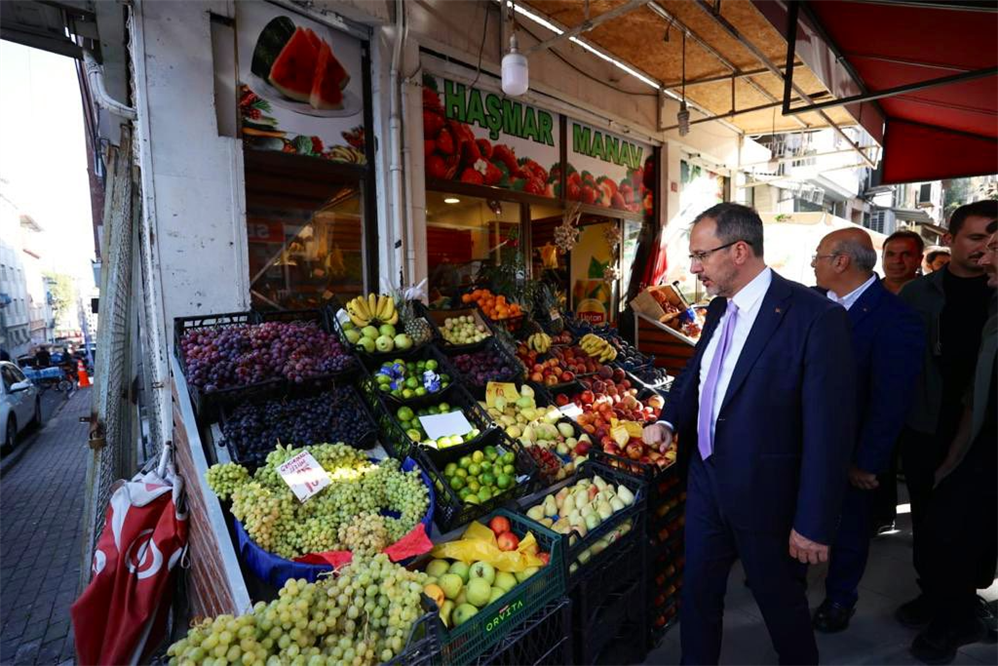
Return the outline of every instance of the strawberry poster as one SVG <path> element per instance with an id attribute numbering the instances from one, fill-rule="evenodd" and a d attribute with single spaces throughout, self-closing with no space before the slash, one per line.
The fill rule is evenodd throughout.
<path id="1" fill-rule="evenodd" d="M 241 132 L 245 145 L 251 149 L 273 150 L 356 164 L 366 164 L 364 126 L 362 44 L 358 39 L 275 5 L 262 1 L 236 2 L 237 44 L 239 68 L 239 94 L 238 109 Z"/>
<path id="2" fill-rule="evenodd" d="M 423 117 L 426 178 L 497 187 L 547 197 L 556 197 L 555 185 L 558 180 L 560 118 L 558 114 L 532 106 L 516 99 L 444 78 L 426 74 L 423 83 Z"/>
<path id="3" fill-rule="evenodd" d="M 568 120 L 568 151 L 566 169 L 565 195 L 568 200 L 625 211 L 652 214 L 652 196 L 654 180 L 652 146 L 610 133 L 595 127 L 573 120 Z"/>

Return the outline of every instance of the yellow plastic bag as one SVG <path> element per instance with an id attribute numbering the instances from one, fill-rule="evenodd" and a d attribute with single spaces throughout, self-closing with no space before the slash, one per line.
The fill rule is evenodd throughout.
<path id="1" fill-rule="evenodd" d="M 435 546 L 431 553 L 433 558 L 447 558 L 468 563 L 483 561 L 493 566 L 496 570 L 513 573 L 520 572 L 530 567 L 543 567 L 543 561 L 535 555 L 531 554 L 539 549 L 534 535 L 529 532 L 520 542 L 516 551 L 503 551 L 499 549 L 495 535 L 489 527 L 473 521 L 459 540 L 448 542 Z"/>

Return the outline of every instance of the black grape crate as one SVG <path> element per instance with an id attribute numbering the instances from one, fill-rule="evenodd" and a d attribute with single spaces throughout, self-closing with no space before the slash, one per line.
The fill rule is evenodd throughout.
<path id="1" fill-rule="evenodd" d="M 310 393 L 299 388 L 281 397 L 260 398 L 244 401 L 237 405 L 226 405 L 221 408 L 221 427 L 223 438 L 219 445 L 224 445 L 232 461 L 242 465 L 253 471 L 264 464 L 268 453 L 274 450 L 278 443 L 298 446 L 303 444 L 294 440 L 291 436 L 280 437 L 280 443 L 276 440 L 261 448 L 259 452 L 243 451 L 240 446 L 224 435 L 225 431 L 235 412 L 243 405 L 249 405 L 253 408 L 263 410 L 269 402 L 291 401 L 302 398 L 318 398 L 324 391 Z M 377 442 L 378 431 L 377 426 L 364 401 L 353 386 L 335 387 L 327 390 L 340 392 L 355 405 L 356 413 L 363 421 L 359 429 L 362 434 L 356 441 L 344 442 L 355 448 L 369 451 Z M 330 434 L 326 441 L 333 443 L 341 440 L 334 434 Z"/>
<path id="2" fill-rule="evenodd" d="M 265 394 L 270 390 L 282 386 L 285 380 L 276 378 L 252 384 L 209 391 L 205 391 L 192 383 L 188 377 L 188 365 L 181 342 L 185 334 L 198 330 L 251 325 L 257 322 L 257 314 L 251 311 L 237 312 L 174 318 L 174 353 L 179 362 L 196 414 L 204 420 L 212 418 L 217 412 L 218 404 Z"/>
<path id="3" fill-rule="evenodd" d="M 440 531 L 444 533 L 486 515 L 533 490 L 537 482 L 537 468 L 532 458 L 519 443 L 508 438 L 499 430 L 493 430 L 478 438 L 475 442 L 440 450 L 416 447 L 417 460 L 433 481 L 436 500 L 434 519 Z M 515 453 L 514 465 L 518 480 L 511 488 L 480 504 L 466 504 L 446 480 L 443 471 L 448 463 L 457 463 L 462 456 L 470 455 L 490 445 Z"/>
<path id="4" fill-rule="evenodd" d="M 463 354 L 471 354 L 483 352 L 487 352 L 501 359 L 512 370 L 489 380 L 506 382 L 521 381 L 525 378 L 523 364 L 515 357 L 506 352 L 496 340 L 491 339 L 478 350 L 469 352 L 458 352 L 452 349 L 444 348 L 444 352 L 459 375 L 466 385 L 471 389 L 484 391 L 486 384 L 478 383 L 470 374 L 461 372 L 456 361 L 456 357 Z"/>

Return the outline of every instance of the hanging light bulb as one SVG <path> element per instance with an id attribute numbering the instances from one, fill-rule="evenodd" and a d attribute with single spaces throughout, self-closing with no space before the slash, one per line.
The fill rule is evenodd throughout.
<path id="1" fill-rule="evenodd" d="M 527 92 L 529 83 L 528 62 L 527 57 L 518 52 L 517 39 L 515 33 L 510 36 L 510 50 L 502 59 L 501 67 L 502 71 L 502 89 L 505 94 L 512 97 L 520 96 Z"/>
<path id="2" fill-rule="evenodd" d="M 680 109 L 677 115 L 678 131 L 680 136 L 686 136 L 690 130 L 690 114 L 685 100 L 683 100 L 680 105 Z"/>
<path id="3" fill-rule="evenodd" d="M 678 131 L 680 136 L 686 136 L 690 130 L 690 115 L 685 98 L 685 52 L 686 34 L 684 30 L 682 44 L 682 99 L 679 111 L 677 115 Z"/>

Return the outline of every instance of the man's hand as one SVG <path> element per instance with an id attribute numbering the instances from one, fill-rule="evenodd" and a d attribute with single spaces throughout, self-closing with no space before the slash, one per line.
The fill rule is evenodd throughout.
<path id="1" fill-rule="evenodd" d="M 812 541 L 792 530 L 789 539 L 789 553 L 792 558 L 796 559 L 805 564 L 816 564 L 820 562 L 824 562 L 828 561 L 829 546 Z"/>
<path id="2" fill-rule="evenodd" d="M 855 487 L 862 490 L 871 490 L 875 489 L 880 485 L 875 474 L 865 471 L 851 464 L 848 474 L 849 482 Z"/>
<path id="3" fill-rule="evenodd" d="M 642 438 L 645 444 L 656 446 L 668 446 L 671 442 L 673 438 L 673 434 L 672 430 L 663 424 L 653 424 L 644 426 Z"/>

